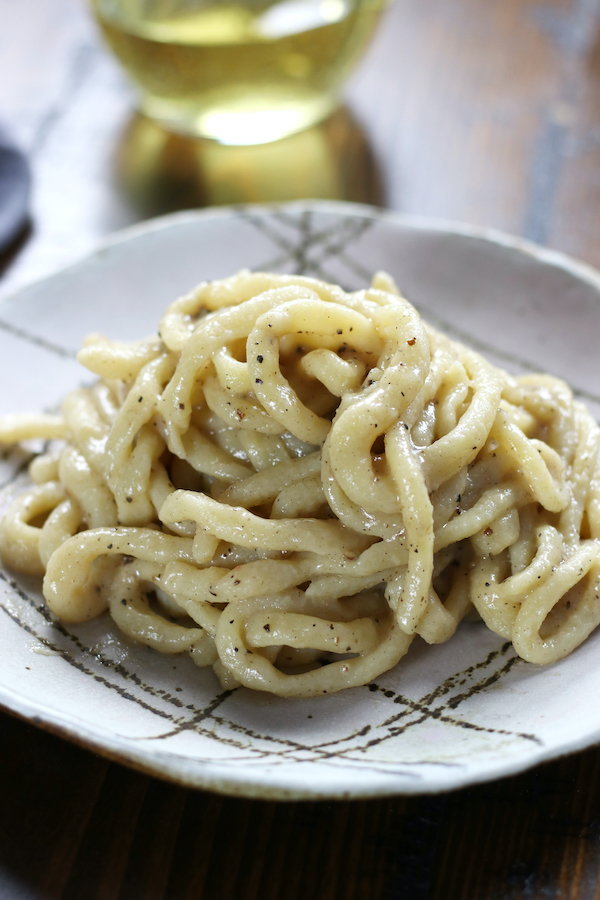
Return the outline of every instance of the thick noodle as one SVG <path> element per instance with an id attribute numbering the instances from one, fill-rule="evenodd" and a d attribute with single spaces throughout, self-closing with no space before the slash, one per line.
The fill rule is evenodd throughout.
<path id="1" fill-rule="evenodd" d="M 285 696 L 314 696 L 368 683 L 402 659 L 416 634 L 430 644 L 448 640 L 467 613 L 478 615 L 492 631 L 512 641 L 520 656 L 533 663 L 554 662 L 574 650 L 600 622 L 600 430 L 563 381 L 544 375 L 513 378 L 426 325 L 385 275 L 378 275 L 369 289 L 352 293 L 310 278 L 244 272 L 222 281 L 202 284 L 166 309 L 157 338 L 122 345 L 97 334 L 88 339 L 78 358 L 100 380 L 67 396 L 60 416 L 13 416 L 0 420 L 0 440 L 8 444 L 38 436 L 50 443 L 29 467 L 33 485 L 14 500 L 0 527 L 0 553 L 6 566 L 44 577 L 43 592 L 50 609 L 65 622 L 83 622 L 107 612 L 126 636 L 165 653 L 187 652 L 199 666 L 212 666 L 226 688 L 240 685 Z"/>

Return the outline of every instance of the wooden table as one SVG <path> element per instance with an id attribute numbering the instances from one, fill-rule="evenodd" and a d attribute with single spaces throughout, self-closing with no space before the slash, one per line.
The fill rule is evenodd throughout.
<path id="1" fill-rule="evenodd" d="M 378 34 L 346 94 L 347 106 L 324 125 L 284 142 L 243 152 L 171 138 L 133 114 L 133 94 L 99 42 L 82 0 L 0 0 L 0 118 L 29 156 L 34 178 L 31 225 L 1 259 L 3 292 L 50 271 L 83 253 L 105 234 L 147 216 L 184 206 L 314 196 L 367 201 L 404 211 L 495 226 L 567 252 L 600 267 L 600 4 L 590 0 L 397 0 L 385 16 Z M 510 779 L 446 795 L 356 802 L 292 804 L 237 800 L 182 789 L 123 768 L 3 714 L 0 718 L 0 897 L 10 900 L 173 900 L 249 898 L 299 900 L 426 900 L 591 900 L 600 896 L 600 750 L 594 748 Z"/>

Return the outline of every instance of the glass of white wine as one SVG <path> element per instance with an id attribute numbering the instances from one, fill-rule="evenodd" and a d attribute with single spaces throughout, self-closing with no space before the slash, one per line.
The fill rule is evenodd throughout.
<path id="1" fill-rule="evenodd" d="M 337 105 L 340 86 L 362 53 L 386 0 L 90 0 L 106 42 L 140 91 L 141 110 L 171 130 L 185 134 L 215 139 L 225 144 L 246 145 L 273 141 L 307 128 L 329 115 Z"/>

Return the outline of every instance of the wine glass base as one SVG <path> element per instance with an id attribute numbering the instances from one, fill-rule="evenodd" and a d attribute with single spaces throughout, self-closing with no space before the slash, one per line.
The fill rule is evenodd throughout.
<path id="1" fill-rule="evenodd" d="M 212 139 L 222 144 L 234 146 L 255 145 L 280 140 L 315 125 L 331 114 L 338 104 L 337 98 L 325 95 L 291 100 L 287 102 L 267 98 L 261 102 L 217 102 L 198 104 L 167 100 L 150 96 L 144 97 L 140 104 L 143 112 L 169 130 L 188 136 Z"/>

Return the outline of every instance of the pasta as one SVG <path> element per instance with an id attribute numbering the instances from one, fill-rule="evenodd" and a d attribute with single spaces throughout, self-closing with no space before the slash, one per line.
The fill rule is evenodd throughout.
<path id="1" fill-rule="evenodd" d="M 30 463 L 31 487 L 13 501 L 0 526 L 0 558 L 11 569 L 43 576 L 43 592 L 49 608 L 64 622 L 84 622 L 107 612 L 126 636 L 165 653 L 189 653 L 198 666 L 212 666 L 226 689 L 240 685 L 285 696 L 315 696 L 367 683 L 396 665 L 417 635 L 431 645 L 450 639 L 464 616 L 478 616 L 530 663 L 552 663 L 574 650 L 600 622 L 600 428 L 563 382 L 547 375 L 512 377 L 425 324 L 384 273 L 376 276 L 370 288 L 352 293 L 308 277 L 243 272 L 221 281 L 202 284 L 166 309 L 157 336 L 128 345 L 91 335 L 78 358 L 99 380 L 67 396 L 60 415 L 16 416 L 0 419 L 0 442 L 11 443 L 41 436 L 47 449 Z"/>

